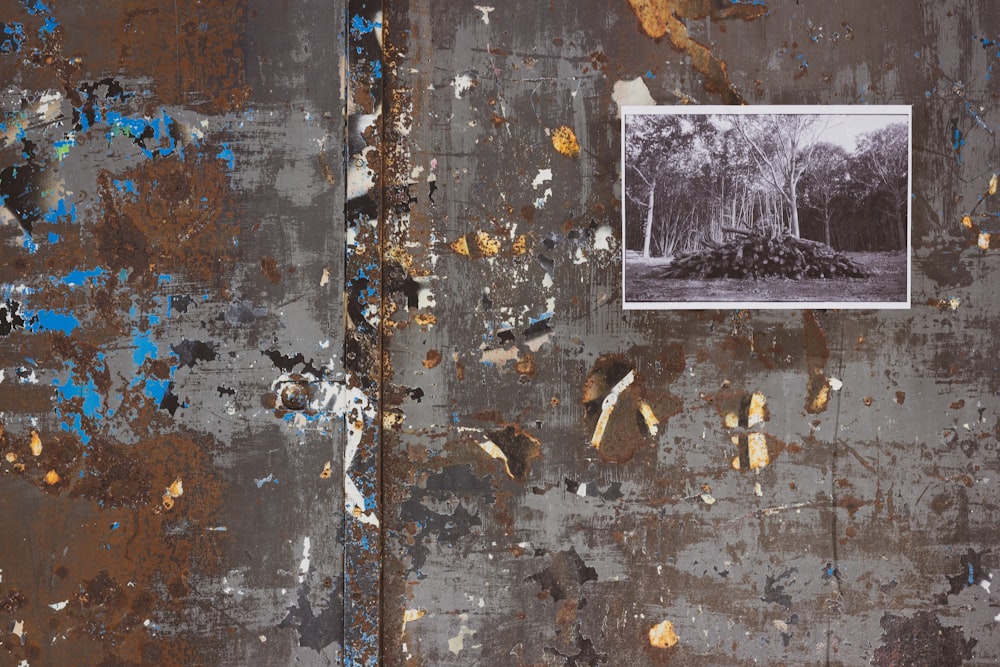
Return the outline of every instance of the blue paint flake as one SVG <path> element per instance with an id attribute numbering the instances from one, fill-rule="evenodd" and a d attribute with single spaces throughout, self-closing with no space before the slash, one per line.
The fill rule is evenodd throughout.
<path id="1" fill-rule="evenodd" d="M 23 24 L 15 22 L 9 23 L 2 23 L 2 37 L 0 37 L 0 54 L 9 54 L 16 53 L 20 51 L 26 38 Z"/>
<path id="2" fill-rule="evenodd" d="M 94 279 L 94 283 L 103 282 L 95 280 L 106 274 L 104 269 L 99 266 L 90 270 L 76 270 L 59 279 L 50 276 L 50 281 L 54 284 L 61 284 L 73 287 L 84 285 L 88 279 Z"/>
<path id="3" fill-rule="evenodd" d="M 382 62 L 377 60 L 372 62 L 372 74 L 375 79 L 379 79 L 382 78 Z"/>
<path id="4" fill-rule="evenodd" d="M 119 180 L 115 179 L 113 183 L 117 191 L 135 195 L 138 196 L 139 193 L 134 181 L 130 179 Z"/>
<path id="5" fill-rule="evenodd" d="M 36 0 L 33 2 L 30 0 L 22 0 L 22 3 L 27 11 L 31 15 L 38 15 L 51 14 L 52 12 L 50 7 L 40 0 Z"/>
<path id="6" fill-rule="evenodd" d="M 136 366 L 140 366 L 145 362 L 147 358 L 152 359 L 158 358 L 158 347 L 151 339 L 151 332 L 141 332 L 133 331 L 133 345 L 135 349 L 133 356 L 133 360 Z"/>
<path id="7" fill-rule="evenodd" d="M 58 21 L 51 17 L 47 17 L 45 24 L 39 29 L 39 34 L 44 40 L 44 36 L 53 34 L 55 30 L 60 24 Z"/>
<path id="8" fill-rule="evenodd" d="M 48 212 L 44 214 L 43 219 L 47 222 L 56 224 L 68 217 L 71 222 L 77 223 L 77 211 L 75 203 L 67 209 L 67 203 L 65 199 L 61 198 L 57 203 L 55 208 L 50 208 Z"/>
<path id="9" fill-rule="evenodd" d="M 60 239 L 60 235 L 54 232 L 49 232 L 47 236 L 48 242 L 52 244 L 58 243 Z"/>
<path id="10" fill-rule="evenodd" d="M 110 524 L 110 530 L 114 531 L 120 528 L 120 522 L 116 521 Z"/>
<path id="11" fill-rule="evenodd" d="M 56 331 L 69 335 L 80 326 L 79 320 L 71 314 L 67 313 L 62 313 L 52 310 L 40 310 L 36 311 L 25 311 L 25 319 L 28 323 L 26 329 L 32 333 L 36 333 L 44 331 Z"/>
<path id="12" fill-rule="evenodd" d="M 85 416 L 92 419 L 100 417 L 101 399 L 93 379 L 89 378 L 85 384 L 80 384 L 71 370 L 65 382 L 61 384 L 58 379 L 53 379 L 52 384 L 57 390 L 57 403 L 61 404 L 73 399 L 82 399 L 81 413 Z"/>
<path id="13" fill-rule="evenodd" d="M 968 583 L 970 586 L 975 584 L 974 568 L 972 563 L 968 563 Z"/>
<path id="14" fill-rule="evenodd" d="M 215 157 L 218 159 L 222 159 L 226 161 L 229 170 L 233 170 L 235 166 L 235 154 L 226 142 L 222 144 L 222 149 Z"/>
<path id="15" fill-rule="evenodd" d="M 377 29 L 381 29 L 384 25 L 380 22 L 373 22 L 357 14 L 352 17 L 351 26 L 351 31 L 359 36 L 372 32 Z"/>

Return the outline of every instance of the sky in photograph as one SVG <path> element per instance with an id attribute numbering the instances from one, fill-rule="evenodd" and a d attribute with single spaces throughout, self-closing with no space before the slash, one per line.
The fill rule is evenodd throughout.
<path id="1" fill-rule="evenodd" d="M 856 114 L 858 115 L 831 115 L 827 126 L 823 133 L 819 136 L 818 140 L 842 146 L 849 151 L 853 151 L 856 147 L 856 139 L 862 135 L 895 123 L 906 123 L 906 115 Z"/>
<path id="2" fill-rule="evenodd" d="M 856 148 L 856 141 L 862 135 L 866 134 L 895 123 L 906 123 L 908 116 L 901 114 L 809 114 L 816 116 L 823 130 L 816 138 L 816 142 L 826 142 L 840 146 L 849 152 L 853 152 Z M 713 123 L 718 127 L 723 128 L 732 128 L 727 115 L 714 115 Z"/>

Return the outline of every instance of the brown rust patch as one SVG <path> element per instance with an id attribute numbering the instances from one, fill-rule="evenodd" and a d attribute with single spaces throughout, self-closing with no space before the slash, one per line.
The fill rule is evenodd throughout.
<path id="1" fill-rule="evenodd" d="M 530 473 L 532 462 L 541 455 L 541 443 L 535 438 L 523 430 L 519 424 L 507 424 L 503 429 L 487 431 L 486 436 L 503 454 L 505 468 L 512 480 L 524 483 Z"/>
<path id="2" fill-rule="evenodd" d="M 101 32 L 108 43 L 99 51 L 110 55 L 117 50 L 116 62 L 103 63 L 104 70 L 124 72 L 137 76 L 150 77 L 154 82 L 158 105 L 180 105 L 210 113 L 217 113 L 240 108 L 248 98 L 250 92 L 245 83 L 245 57 L 242 46 L 245 42 L 246 4 L 243 0 L 180 0 L 168 9 L 153 0 L 140 0 L 123 8 L 118 30 Z"/>
<path id="3" fill-rule="evenodd" d="M 432 349 L 427 352 L 425 359 L 421 362 L 425 368 L 430 369 L 434 368 L 440 364 L 442 360 L 442 355 L 440 351 L 436 349 Z"/>
<path id="4" fill-rule="evenodd" d="M 276 261 L 272 256 L 264 256 L 260 261 L 261 274 L 272 284 L 278 284 L 281 280 L 281 274 Z"/>
<path id="5" fill-rule="evenodd" d="M 234 231 L 223 226 L 223 216 L 230 208 L 228 178 L 221 159 L 183 160 L 167 158 L 147 161 L 117 176 L 103 170 L 98 177 L 98 187 L 104 214 L 95 228 L 98 250 L 103 263 L 117 273 L 122 269 L 130 269 L 129 284 L 138 283 L 147 288 L 155 286 L 158 275 L 178 273 L 210 285 L 223 285 L 229 273 L 231 240 Z M 136 184 L 138 196 L 122 196 L 112 184 L 116 178 L 129 178 Z"/>

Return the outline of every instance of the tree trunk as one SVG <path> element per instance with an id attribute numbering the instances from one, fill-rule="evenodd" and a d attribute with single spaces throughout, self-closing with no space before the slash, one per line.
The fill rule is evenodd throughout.
<path id="1" fill-rule="evenodd" d="M 644 237 L 643 258 L 650 258 L 650 249 L 654 216 L 655 190 L 655 181 L 650 187 L 647 208 L 647 216 Z"/>

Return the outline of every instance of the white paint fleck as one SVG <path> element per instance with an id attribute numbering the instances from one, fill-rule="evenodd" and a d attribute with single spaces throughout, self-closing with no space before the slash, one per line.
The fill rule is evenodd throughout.
<path id="1" fill-rule="evenodd" d="M 553 177 L 551 167 L 546 169 L 540 169 L 537 174 L 532 183 L 532 185 L 536 190 L 546 182 L 551 182 Z"/>
<path id="2" fill-rule="evenodd" d="M 323 287 L 327 285 L 330 281 L 330 272 L 329 268 L 324 268 L 320 281 L 320 286 Z"/>
<path id="3" fill-rule="evenodd" d="M 622 114 L 622 107 L 627 106 L 642 106 L 655 105 L 656 101 L 652 97 L 648 88 L 641 77 L 637 77 L 630 81 L 618 80 L 613 87 L 612 98 L 618 106 L 618 117 L 621 118 Z"/>
<path id="4" fill-rule="evenodd" d="M 830 377 L 827 381 L 829 386 L 831 390 L 836 391 L 840 391 L 843 386 L 843 382 L 836 378 Z"/>
<path id="5" fill-rule="evenodd" d="M 310 566 L 310 562 L 311 540 L 309 536 L 305 536 L 303 542 L 303 556 L 299 565 L 299 582 L 302 583 L 308 573 Z"/>
<path id="6" fill-rule="evenodd" d="M 464 72 L 456 75 L 452 82 L 452 84 L 455 90 L 455 98 L 460 99 L 470 90 L 477 85 L 477 80 L 470 72 Z"/>
<path id="7" fill-rule="evenodd" d="M 595 231 L 594 250 L 611 250 L 611 246 L 609 242 L 614 238 L 614 233 L 610 225 L 602 225 Z"/>
<path id="8" fill-rule="evenodd" d="M 56 611 L 60 611 L 65 608 L 68 604 L 68 599 L 63 601 L 47 605 L 51 608 Z"/>
<path id="9" fill-rule="evenodd" d="M 19 620 L 14 623 L 11 633 L 18 637 L 22 646 L 25 642 L 25 637 L 27 633 L 24 629 L 24 620 Z"/>
<path id="10" fill-rule="evenodd" d="M 591 442 L 592 446 L 599 448 L 605 429 L 616 404 L 620 394 L 631 385 L 635 378 L 634 370 L 632 370 L 615 385 L 604 399 L 602 403 L 602 411 L 597 423 Z"/>
<path id="11" fill-rule="evenodd" d="M 580 497 L 586 497 L 587 493 L 587 483 L 581 483 L 577 489 L 576 494 Z"/>
<path id="12" fill-rule="evenodd" d="M 490 22 L 489 14 L 494 11 L 496 7 L 488 6 L 475 5 L 474 8 L 482 14 L 481 18 L 484 24 L 489 24 Z"/>
<path id="13" fill-rule="evenodd" d="M 458 634 L 448 640 L 449 651 L 457 655 L 464 649 L 464 640 L 466 636 L 471 636 L 476 633 L 464 625 L 462 625 Z"/>
<path id="14" fill-rule="evenodd" d="M 759 482 L 755 482 L 754 488 L 754 492 L 757 497 L 762 497 L 763 493 L 762 488 Z"/>

